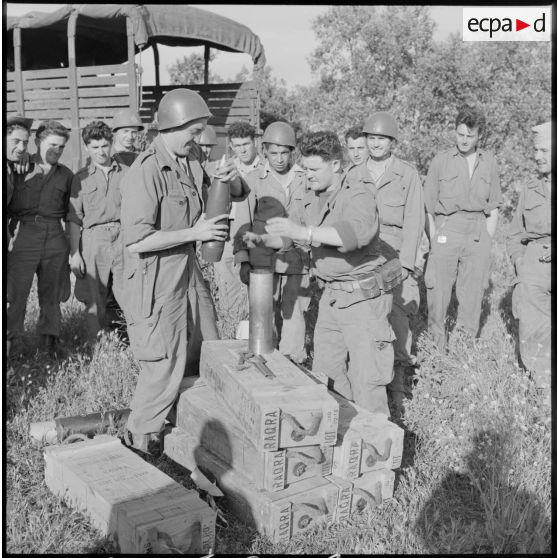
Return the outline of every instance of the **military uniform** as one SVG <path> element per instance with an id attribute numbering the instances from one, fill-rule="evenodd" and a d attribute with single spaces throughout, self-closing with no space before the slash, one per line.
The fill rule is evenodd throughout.
<path id="1" fill-rule="evenodd" d="M 470 177 L 467 161 L 455 146 L 436 155 L 430 166 L 424 187 L 425 201 L 428 213 L 434 216 L 436 228 L 425 275 L 425 284 L 427 288 L 428 316 L 428 326 L 437 346 L 444 348 L 446 344 L 445 321 L 454 283 L 459 304 L 457 324 L 473 336 L 477 334 L 480 319 L 482 299 L 489 280 L 491 238 L 487 231 L 486 218 L 502 204 L 498 166 L 492 154 L 481 149 L 476 150 L 476 160 Z"/>
<path id="2" fill-rule="evenodd" d="M 410 327 L 410 320 L 418 311 L 420 300 L 418 284 L 414 274 L 424 232 L 425 224 L 425 212 L 422 185 L 416 167 L 392 155 L 388 161 L 385 172 L 374 182 L 365 164 L 353 167 L 348 174 L 348 179 L 357 179 L 367 185 L 375 195 L 379 214 L 381 251 L 388 259 L 399 258 L 402 267 L 407 269 L 409 274 L 405 280 L 392 291 L 393 303 L 390 321 L 396 337 L 394 344 L 395 374 L 390 389 L 401 392 L 405 391 L 404 382 L 405 367 L 416 364 L 416 357 L 411 354 L 412 334 Z"/>
<path id="3" fill-rule="evenodd" d="M 122 285 L 123 265 L 122 252 L 123 248 L 120 227 L 120 212 L 121 200 L 120 183 L 126 169 L 114 158 L 107 174 L 93 163 L 77 172 L 73 180 L 68 214 L 66 220 L 75 223 L 82 228 L 81 241 L 81 253 L 85 267 L 85 277 L 76 279 L 75 290 L 76 298 L 87 305 L 87 323 L 90 337 L 94 337 L 99 330 L 110 325 L 111 321 L 106 311 L 109 290 L 111 286 L 118 303 L 123 299 Z"/>
<path id="4" fill-rule="evenodd" d="M 302 362 L 306 359 L 305 340 L 306 324 L 304 314 L 308 308 L 310 300 L 309 253 L 307 248 L 298 246 L 286 251 L 277 251 L 263 246 L 247 249 L 242 239 L 243 233 L 249 230 L 257 234 L 264 234 L 266 221 L 273 217 L 288 217 L 297 205 L 301 204 L 306 187 L 305 172 L 296 164 L 290 170 L 290 181 L 286 190 L 280 183 L 266 162 L 263 166 L 248 174 L 245 179 L 249 189 L 249 193 L 247 199 L 237 204 L 234 233 L 235 249 L 235 263 L 249 262 L 253 268 L 266 268 L 274 270 L 274 300 L 275 326 L 278 338 L 280 330 L 279 350 L 282 354 L 289 355 L 298 362 Z"/>
<path id="5" fill-rule="evenodd" d="M 380 272 L 387 259 L 380 253 L 378 215 L 374 196 L 367 186 L 356 181 L 350 183 L 339 176 L 334 191 L 321 193 L 307 192 L 302 202 L 303 212 L 295 218 L 305 225 L 335 228 L 344 243 L 342 247 L 323 245 L 312 246 L 313 271 L 324 289 L 319 305 L 318 317 L 314 333 L 314 351 L 313 370 L 327 375 L 334 383 L 333 388 L 342 395 L 368 410 L 389 416 L 386 387 L 392 381 L 394 356 L 392 343 L 395 338 L 388 319 L 392 305 L 392 295 L 382 282 Z M 391 261 L 396 264 L 400 274 L 400 267 L 396 259 Z"/>
<path id="6" fill-rule="evenodd" d="M 551 176 L 534 178 L 526 184 L 521 192 L 508 237 L 507 249 L 516 270 L 517 277 L 512 299 L 514 316 L 519 320 L 519 347 L 522 360 L 526 368 L 531 371 L 538 388 L 545 388 L 550 395 L 551 363 L 551 296 L 552 282 L 550 261 L 541 261 L 551 246 L 551 214 L 552 210 L 551 193 Z"/>
<path id="7" fill-rule="evenodd" d="M 23 180 L 17 180 L 8 209 L 8 215 L 14 236 L 11 250 L 8 255 L 7 290 L 7 297 L 9 304 L 7 311 L 7 338 L 11 339 L 22 335 L 24 331 L 24 322 L 27 300 L 35 273 L 38 280 L 37 285 L 40 313 L 36 331 L 41 335 L 59 336 L 61 320 L 60 302 L 67 300 L 70 294 L 69 267 L 68 263 L 69 247 L 61 222 L 66 217 L 73 173 L 62 164 L 54 164 L 47 174 L 32 158 L 30 170 Z"/>
<path id="8" fill-rule="evenodd" d="M 203 322 L 206 338 L 218 338 L 214 311 L 209 293 L 202 299 L 198 294 L 204 283 L 193 241 L 163 250 L 133 255 L 125 248 L 124 290 L 131 295 L 125 298 L 125 309 L 131 346 L 140 367 L 140 374 L 131 405 L 132 411 L 128 420 L 128 428 L 132 433 L 144 434 L 161 431 L 167 414 L 174 402 L 187 365 L 188 349 L 188 312 L 189 300 L 197 301 L 192 307 L 194 314 L 189 322 L 200 325 L 200 314 L 204 314 Z M 162 137 L 157 136 L 149 149 L 138 157 L 121 182 L 122 206 L 121 218 L 124 246 L 136 243 L 158 230 L 167 231 L 191 228 L 200 217 L 203 205 L 202 194 L 203 170 L 195 155 L 188 156 L 189 173 L 166 149 Z"/>

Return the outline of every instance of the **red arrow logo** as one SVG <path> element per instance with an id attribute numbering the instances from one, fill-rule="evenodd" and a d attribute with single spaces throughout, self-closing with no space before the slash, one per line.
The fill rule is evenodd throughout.
<path id="1" fill-rule="evenodd" d="M 519 31 L 528 27 L 530 27 L 530 24 L 526 23 L 525 22 L 521 20 L 516 18 L 516 31 Z"/>

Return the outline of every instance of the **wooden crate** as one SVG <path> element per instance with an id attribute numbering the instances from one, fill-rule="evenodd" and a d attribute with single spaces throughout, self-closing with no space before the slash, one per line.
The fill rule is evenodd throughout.
<path id="1" fill-rule="evenodd" d="M 173 459 L 180 463 L 185 454 L 195 455 L 196 466 L 208 477 L 216 479 L 217 485 L 225 495 L 230 509 L 240 520 L 255 527 L 259 532 L 267 536 L 274 542 L 287 542 L 290 538 L 316 522 L 332 522 L 336 516 L 336 508 L 338 500 L 338 487 L 326 478 L 320 477 L 313 477 L 294 484 L 279 492 L 260 491 L 256 486 L 209 451 L 198 445 L 195 436 L 183 431 L 179 446 L 165 447 L 165 452 Z"/>
<path id="2" fill-rule="evenodd" d="M 48 487 L 70 505 L 87 514 L 93 525 L 105 535 L 109 534 L 116 540 L 122 553 L 151 553 L 164 552 L 169 546 L 183 552 L 206 553 L 214 548 L 216 514 L 198 495 L 196 491 L 187 489 L 122 445 L 119 439 L 111 436 L 98 436 L 92 440 L 68 445 L 47 447 L 44 451 L 45 462 L 45 480 Z"/>
<path id="3" fill-rule="evenodd" d="M 198 442 L 246 477 L 255 483 L 258 488 L 274 491 L 282 490 L 288 485 L 315 476 L 325 476 L 331 474 L 333 446 L 304 446 L 268 452 L 258 450 L 249 438 L 237 419 L 218 399 L 210 387 L 199 379 L 193 387 L 181 393 L 176 406 L 176 425 L 181 428 L 174 430 L 175 437 L 180 435 L 180 429 L 193 433 Z"/>
<path id="4" fill-rule="evenodd" d="M 248 349 L 248 342 L 244 340 L 221 340 L 217 341 L 205 341 L 202 346 L 200 362 L 200 376 L 215 392 L 217 397 L 235 415 L 258 450 L 273 451 L 284 448 L 313 445 L 334 445 L 337 438 L 338 416 L 338 403 L 328 394 L 326 386 L 318 384 L 277 351 L 265 356 L 268 367 L 275 373 L 275 378 L 266 378 L 253 364 L 239 370 L 237 366 L 240 354 Z"/>
<path id="5" fill-rule="evenodd" d="M 383 415 L 372 413 L 358 406 L 344 398 L 332 393 L 339 405 L 339 419 L 338 440 L 333 453 L 333 474 L 351 480 L 355 479 L 367 472 L 383 469 L 394 469 L 400 466 L 402 457 L 404 432 L 400 427 L 386 419 Z"/>

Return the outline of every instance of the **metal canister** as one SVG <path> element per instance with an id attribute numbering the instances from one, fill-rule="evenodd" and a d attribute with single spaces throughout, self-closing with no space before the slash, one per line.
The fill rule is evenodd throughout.
<path id="1" fill-rule="evenodd" d="M 264 269 L 255 269 L 250 271 L 249 290 L 249 351 L 255 354 L 268 354 L 274 351 L 274 344 L 273 321 L 274 317 L 273 310 L 273 282 L 274 274 L 272 270 Z"/>

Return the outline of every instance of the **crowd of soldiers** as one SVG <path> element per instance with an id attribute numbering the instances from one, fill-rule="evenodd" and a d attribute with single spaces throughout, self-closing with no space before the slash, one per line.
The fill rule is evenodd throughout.
<path id="1" fill-rule="evenodd" d="M 454 285 L 458 303 L 456 328 L 473 342 L 479 331 L 482 299 L 489 280 L 491 247 L 502 199 L 495 156 L 478 146 L 486 126 L 481 110 L 465 106 L 455 117 L 455 146 L 434 156 L 424 183 L 413 165 L 393 154 L 400 134 L 395 117 L 387 112 L 376 112 L 345 134 L 345 152 L 336 131 L 317 131 L 298 137 L 287 122 L 272 122 L 258 139 L 257 130 L 244 120 L 228 127 L 228 143 L 235 157 L 210 160 L 218 136 L 206 121 L 212 116 L 203 98 L 189 89 L 176 89 L 163 96 L 157 111 L 158 134 L 144 152 L 135 152 L 137 136 L 144 126 L 136 112 L 125 110 L 115 116 L 111 127 L 98 120 L 85 125 L 81 134 L 89 159 L 86 166 L 74 174 L 59 162 L 70 132 L 57 121 L 40 122 L 35 134 L 36 154 L 26 155 L 32 121 L 19 116 L 8 117 L 6 188 L 8 213 L 7 328 L 8 350 L 12 355 L 24 330 L 25 305 L 36 273 L 40 313 L 37 329 L 43 347 L 54 354 L 60 332 L 60 304 L 70 296 L 70 270 L 75 276 L 74 296 L 86 305 L 88 335 L 93 339 L 111 324 L 115 307 L 123 312 L 131 348 L 140 370 L 127 427 L 127 444 L 146 453 L 156 444 L 185 374 L 195 374 L 202 339 L 218 339 L 215 307 L 196 252 L 201 241 L 225 240 L 223 258 L 213 266 L 219 298 L 226 312 L 241 314 L 251 270 L 266 269 L 274 271 L 275 336 L 278 350 L 299 365 L 307 362 L 307 313 L 313 292 L 321 293 L 313 340 L 313 369 L 328 376 L 331 388 L 369 410 L 389 416 L 388 394 L 397 410 L 409 392 L 408 378 L 416 366 L 411 323 L 419 307 L 419 279 L 425 274 L 429 333 L 442 351 L 447 343 L 446 318 Z M 512 308 L 518 321 L 522 363 L 548 402 L 550 398 L 551 186 L 551 122 L 534 127 L 534 157 L 538 170 L 522 188 L 508 240 L 508 251 L 517 273 Z M 208 188 L 215 177 L 230 185 L 232 212 L 206 219 L 204 211 Z"/>

